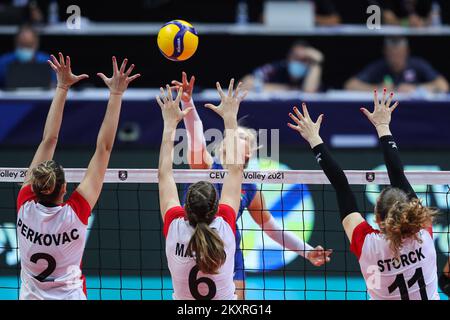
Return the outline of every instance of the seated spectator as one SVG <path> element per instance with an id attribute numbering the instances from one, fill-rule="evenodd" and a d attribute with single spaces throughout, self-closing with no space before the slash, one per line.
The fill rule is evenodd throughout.
<path id="1" fill-rule="evenodd" d="M 432 92 L 448 92 L 449 88 L 447 80 L 441 75 L 426 61 L 417 57 L 410 57 L 408 39 L 401 37 L 395 37 L 393 38 L 386 38 L 384 44 L 384 58 L 370 64 L 357 75 L 346 82 L 345 87 L 348 90 L 370 91 L 376 88 L 386 88 L 390 90 L 406 93 L 414 92 L 419 89 L 423 89 Z"/>
<path id="2" fill-rule="evenodd" d="M 15 38 L 15 50 L 12 52 L 4 54 L 0 57 L 0 88 L 3 88 L 5 85 L 5 79 L 9 66 L 15 63 L 27 63 L 34 62 L 46 64 L 49 58 L 48 54 L 38 51 L 39 45 L 39 36 L 37 32 L 32 27 L 25 25 L 20 28 Z"/>
<path id="3" fill-rule="evenodd" d="M 288 54 L 287 59 L 264 65 L 254 70 L 252 75 L 248 75 L 244 77 L 243 81 L 248 90 L 254 89 L 255 90 L 275 91 L 284 90 L 301 90 L 307 92 L 318 92 L 321 83 L 322 65 L 324 58 L 321 52 L 313 48 L 303 41 L 297 41 L 292 46 Z"/>
<path id="4" fill-rule="evenodd" d="M 381 0 L 379 1 L 383 11 L 383 20 L 385 24 L 409 26 L 414 27 L 422 27 L 429 26 L 431 23 L 432 0 Z"/>

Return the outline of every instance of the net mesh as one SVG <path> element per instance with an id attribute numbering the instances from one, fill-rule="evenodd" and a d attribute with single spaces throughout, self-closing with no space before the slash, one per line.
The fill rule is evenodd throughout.
<path id="1" fill-rule="evenodd" d="M 300 300 L 321 299 L 364 300 L 369 298 L 356 258 L 349 251 L 348 241 L 341 225 L 334 191 L 321 171 L 247 171 L 244 176 L 244 183 L 254 183 L 264 196 L 267 207 L 282 228 L 314 246 L 319 245 L 333 249 L 332 262 L 316 268 L 296 253 L 285 249 L 265 234 L 253 218 L 261 214 L 258 210 L 245 211 L 236 223 L 242 235 L 241 248 L 243 252 L 247 299 L 296 299 Z M 172 299 L 172 285 L 165 254 L 165 244 L 159 207 L 157 177 L 157 170 L 119 169 L 109 169 L 106 175 L 102 194 L 89 220 L 87 241 L 82 270 L 87 279 L 88 299 L 150 299 L 167 300 Z M 0 175 L 0 298 L 5 299 L 18 299 L 20 284 L 20 259 L 17 245 L 15 201 L 26 170 L 14 168 L 2 168 Z M 442 268 L 449 254 L 450 235 L 449 230 L 450 172 L 407 172 L 408 178 L 425 205 L 440 207 L 440 216 L 433 227 L 438 255 L 438 268 Z M 358 201 L 359 207 L 369 222 L 375 227 L 373 209 L 375 200 L 381 190 L 389 181 L 386 172 L 346 171 L 347 176 Z M 226 172 L 219 170 L 175 170 L 175 177 L 181 198 L 186 184 L 204 180 L 220 184 Z M 65 169 L 69 195 L 84 176 L 84 169 Z"/>

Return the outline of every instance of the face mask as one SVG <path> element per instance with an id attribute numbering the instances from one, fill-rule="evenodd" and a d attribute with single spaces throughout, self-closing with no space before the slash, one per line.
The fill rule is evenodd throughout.
<path id="1" fill-rule="evenodd" d="M 15 53 L 17 58 L 20 62 L 29 62 L 33 59 L 35 52 L 33 49 L 25 48 L 17 48 Z"/>
<path id="2" fill-rule="evenodd" d="M 288 64 L 288 71 L 290 76 L 295 79 L 299 79 L 304 77 L 307 71 L 307 67 L 305 64 L 298 61 L 290 61 Z"/>

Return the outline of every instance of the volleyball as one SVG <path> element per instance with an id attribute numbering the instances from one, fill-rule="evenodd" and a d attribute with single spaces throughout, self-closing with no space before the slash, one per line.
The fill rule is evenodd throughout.
<path id="1" fill-rule="evenodd" d="M 166 58 L 175 61 L 183 61 L 188 59 L 193 56 L 197 49 L 199 40 L 197 33 L 193 26 L 189 23 L 183 20 L 174 20 L 163 25 L 158 33 L 157 42 L 159 49 Z"/>

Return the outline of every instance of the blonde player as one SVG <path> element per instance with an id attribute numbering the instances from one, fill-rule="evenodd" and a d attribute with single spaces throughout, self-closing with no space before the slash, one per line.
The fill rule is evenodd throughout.
<path id="1" fill-rule="evenodd" d="M 231 300 L 236 298 L 233 279 L 236 244 L 235 238 L 236 230 L 236 213 L 240 205 L 241 187 L 243 176 L 243 156 L 239 158 L 239 152 L 229 152 L 228 157 L 229 161 L 228 170 L 220 197 L 213 184 L 202 181 L 191 185 L 188 191 L 185 206 L 181 208 L 172 168 L 174 147 L 173 143 L 176 129 L 179 123 L 193 108 L 180 110 L 180 102 L 183 88 L 178 89 L 178 96 L 173 100 L 170 87 L 167 85 L 167 93 L 161 88 L 162 96 L 157 98 L 158 103 L 161 108 L 164 121 L 164 130 L 160 153 L 159 168 L 159 186 L 160 208 L 164 224 L 164 234 L 166 238 L 166 253 L 174 290 L 173 299 L 220 300 Z M 240 89 L 240 84 L 233 90 L 234 80 L 231 80 L 227 95 L 222 90 L 218 82 L 217 88 L 221 98 L 220 106 L 206 105 L 223 118 L 225 126 L 229 133 L 225 141 L 232 151 L 238 142 L 237 115 L 240 104 L 245 95 Z"/>
<path id="2" fill-rule="evenodd" d="M 309 260 L 314 266 L 320 266 L 329 261 L 332 250 L 324 250 L 320 245 L 314 248 L 307 243 L 303 241 L 294 233 L 290 231 L 284 230 L 283 226 L 280 226 L 272 215 L 267 206 L 262 192 L 257 188 L 256 184 L 244 184 L 242 187 L 240 208 L 237 212 L 237 220 L 247 208 L 253 220 L 254 220 L 268 236 L 284 248 L 293 251 Z M 214 157 L 207 151 L 202 122 L 197 112 L 192 99 L 195 77 L 192 76 L 189 82 L 188 82 L 186 73 L 182 72 L 182 82 L 172 81 L 175 89 L 183 88 L 183 95 L 181 100 L 183 109 L 192 108 L 192 111 L 184 119 L 184 123 L 188 133 L 188 155 L 189 164 L 192 169 L 227 169 L 227 165 L 221 162 L 226 153 L 226 149 L 222 143 L 218 151 L 219 157 Z M 237 290 L 238 299 L 245 299 L 245 269 L 243 253 L 240 247 L 241 237 L 239 228 L 236 233 L 236 249 L 234 273 L 234 278 Z M 254 156 L 256 149 L 256 138 L 253 132 L 239 125 L 238 130 L 242 151 L 245 155 L 245 165 L 249 163 L 250 158 Z M 216 187 L 219 193 L 221 192 L 221 185 L 217 183 Z"/>
<path id="3" fill-rule="evenodd" d="M 49 64 L 56 73 L 58 82 L 54 98 L 47 117 L 42 141 L 39 146 L 27 172 L 26 179 L 18 195 L 17 204 L 18 211 L 17 230 L 21 262 L 21 280 L 20 299 L 34 300 L 51 299 L 62 299 L 82 300 L 86 299 L 85 281 L 80 269 L 86 238 L 88 219 L 101 191 L 104 177 L 111 153 L 118 124 L 123 94 L 131 81 L 140 76 L 139 74 L 130 77 L 134 64 L 125 72 L 127 59 L 123 60 L 122 67 L 118 69 L 116 58 L 112 57 L 113 65 L 113 75 L 110 79 L 101 73 L 97 74 L 109 88 L 110 95 L 106 113 L 98 136 L 96 149 L 83 180 L 65 203 L 66 183 L 63 168 L 52 159 L 56 147 L 62 119 L 64 106 L 68 91 L 73 84 L 89 76 L 85 75 L 76 76 L 72 73 L 70 58 L 59 53 L 59 62 L 53 55 Z"/>
<path id="4" fill-rule="evenodd" d="M 288 123 L 288 126 L 299 132 L 309 143 L 320 165 L 336 191 L 343 227 L 351 243 L 351 250 L 357 257 L 371 298 L 375 300 L 418 300 L 439 299 L 436 260 L 436 251 L 434 246 L 432 230 L 432 221 L 437 212 L 430 208 L 423 206 L 406 178 L 396 145 L 389 129 L 391 114 L 397 106 L 398 101 L 391 107 L 393 93 L 386 100 L 386 88 L 380 103 L 375 90 L 374 101 L 375 107 L 372 113 L 363 108 L 362 110 L 376 128 L 383 151 L 391 186 L 383 190 L 377 200 L 375 208 L 376 221 L 381 230 L 374 230 L 359 213 L 354 195 L 343 171 L 334 160 L 318 134 L 323 117 L 322 114 L 315 123 L 311 119 L 304 103 L 302 115 L 298 109 L 294 108 L 295 115 L 290 114 L 296 125 Z"/>

